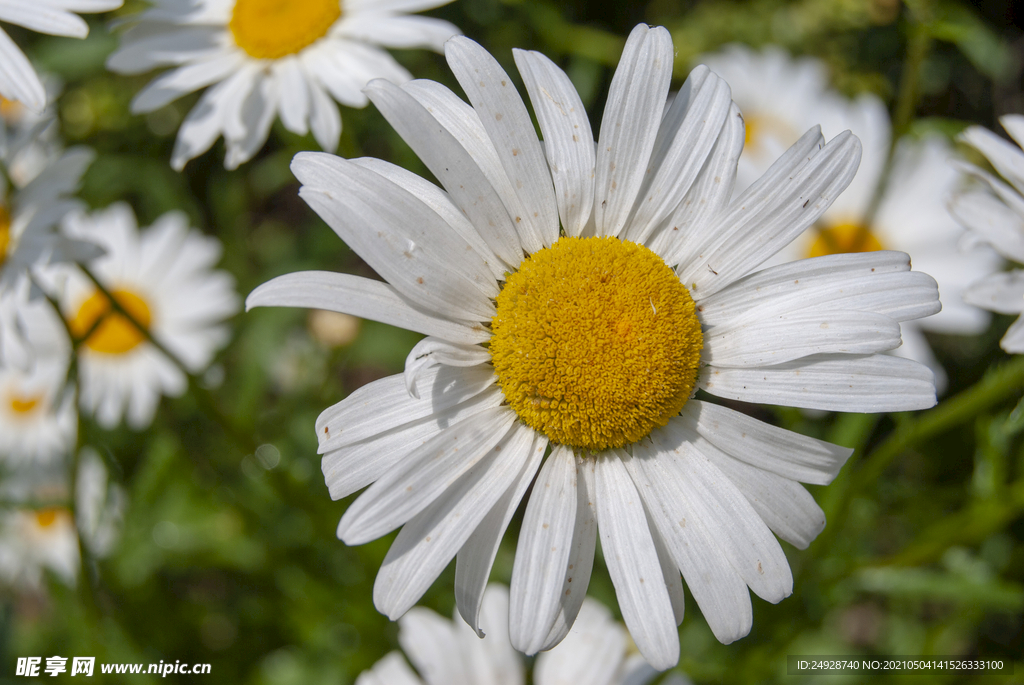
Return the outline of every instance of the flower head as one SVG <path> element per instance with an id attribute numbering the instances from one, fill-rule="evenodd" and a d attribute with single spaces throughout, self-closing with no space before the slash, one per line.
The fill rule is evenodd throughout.
<path id="1" fill-rule="evenodd" d="M 228 328 L 221 322 L 237 311 L 239 303 L 231 276 L 213 268 L 221 253 L 221 243 L 190 228 L 185 215 L 175 212 L 163 215 L 152 226 L 140 232 L 132 210 L 125 204 L 118 204 L 92 214 L 77 213 L 66 220 L 65 229 L 69 235 L 95 241 L 107 252 L 88 266 L 118 304 L 115 308 L 106 295 L 76 267 L 68 267 L 58 274 L 67 278 L 60 301 L 71 333 L 83 341 L 79 348 L 81 406 L 107 428 L 115 426 L 125 414 L 130 425 L 140 429 L 151 422 L 161 395 L 178 395 L 186 389 L 186 377 L 182 370 L 148 339 L 150 335 L 194 373 L 208 366 L 215 352 L 228 341 Z"/>
<path id="2" fill-rule="evenodd" d="M 1006 115 L 999 120 L 1016 143 L 1016 145 L 979 126 L 971 126 L 963 135 L 963 140 L 981 152 L 1006 182 L 974 166 L 964 165 L 962 169 L 982 183 L 957 195 L 951 202 L 950 211 L 972 234 L 975 239 L 990 246 L 1007 259 L 1017 263 L 1024 263 L 1024 153 L 1019 146 L 1024 145 L 1024 115 Z M 1024 272 L 1018 269 L 988 276 L 971 285 L 964 293 L 964 300 L 970 304 L 1003 314 L 1019 314 L 1024 312 Z M 1001 340 L 1002 349 L 1012 353 L 1024 353 L 1024 318 L 1018 318 Z"/>
<path id="3" fill-rule="evenodd" d="M 481 46 L 460 36 L 446 43 L 446 57 L 472 105 L 434 82 L 370 83 L 367 94 L 445 188 L 375 159 L 345 160 L 322 153 L 300 153 L 293 163 L 303 197 L 388 283 L 323 272 L 287 274 L 252 292 L 248 306 L 285 305 L 331 309 L 391 323 L 428 335 L 409 353 L 405 374 L 366 385 L 321 415 L 316 425 L 330 495 L 338 499 L 370 486 L 345 512 L 337 532 L 347 544 L 360 544 L 402 527 L 376 578 L 374 604 L 394 620 L 409 610 L 454 556 L 457 607 L 469 625 L 477 629 L 484 589 L 505 528 L 532 483 L 518 542 L 510 592 L 509 633 L 513 647 L 530 654 L 552 648 L 568 634 L 584 601 L 598 534 L 626 625 L 645 659 L 658 669 L 677 663 L 684 577 L 716 636 L 725 643 L 744 636 L 752 626 L 748 588 L 773 603 L 792 593 L 792 576 L 776 535 L 805 547 L 825 525 L 821 511 L 798 482 L 828 483 L 851 451 L 775 428 L 727 408 L 690 398 L 694 387 L 727 399 L 836 410 L 885 411 L 930 407 L 935 401 L 931 372 L 917 363 L 879 353 L 900 345 L 899 322 L 939 310 L 934 280 L 911 271 L 905 254 L 832 255 L 756 271 L 758 267 L 817 220 L 855 175 L 861 144 L 847 131 L 826 144 L 814 127 L 749 188 L 730 199 L 746 132 L 727 84 L 704 66 L 694 69 L 665 113 L 674 52 L 667 30 L 640 25 L 631 33 L 613 80 L 596 146 L 583 105 L 565 73 L 538 52 L 514 52 L 544 137 L 538 140 L 525 104 L 499 64 Z"/>
<path id="4" fill-rule="evenodd" d="M 334 151 L 343 125 L 333 99 L 350 107 L 365 107 L 367 100 L 361 89 L 371 79 L 381 77 L 401 84 L 412 77 L 383 48 L 438 48 L 459 30 L 447 21 L 405 14 L 444 5 L 451 0 L 330 0 L 196 0 L 187 4 L 172 0 L 156 0 L 155 7 L 141 14 L 136 25 L 125 32 L 122 47 L 108 59 L 108 68 L 119 73 L 141 73 L 163 66 L 175 66 L 138 93 L 131 106 L 135 112 L 151 112 L 188 93 L 210 86 L 182 123 L 172 157 L 173 168 L 182 169 L 187 161 L 207 151 L 222 134 L 227 148 L 225 166 L 232 169 L 250 159 L 262 146 L 277 115 L 288 130 L 303 135 L 311 131 L 322 149 Z"/>

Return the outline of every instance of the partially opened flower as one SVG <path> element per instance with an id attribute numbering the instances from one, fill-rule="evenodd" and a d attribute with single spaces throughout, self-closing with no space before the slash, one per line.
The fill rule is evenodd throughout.
<path id="1" fill-rule="evenodd" d="M 8 464 L 49 463 L 68 455 L 73 448 L 77 432 L 77 415 L 73 394 L 67 386 L 68 357 L 38 357 L 28 369 L 11 366 L 0 366 L 0 460 Z"/>
<path id="2" fill-rule="evenodd" d="M 8 585 L 36 589 L 41 587 L 45 571 L 51 572 L 67 585 L 74 585 L 80 564 L 80 555 L 75 524 L 71 511 L 64 506 L 52 506 L 33 509 L 16 509 L 0 513 L 0 581 Z"/>
<path id="3" fill-rule="evenodd" d="M 984 154 L 995 169 L 1009 184 L 974 166 L 963 166 L 966 171 L 983 183 L 957 195 L 952 201 L 950 209 L 976 239 L 990 245 L 1008 260 L 1019 264 L 1024 262 L 1024 153 L 1020 146 L 1024 145 L 1024 115 L 1006 115 L 999 120 L 1017 146 L 980 126 L 971 126 L 963 135 L 963 140 Z M 1017 269 L 1008 272 L 993 274 L 975 283 L 965 291 L 964 298 L 968 303 L 1003 314 L 1021 314 L 1024 310 L 1024 271 Z M 999 344 L 1010 353 L 1024 353 L 1024 316 L 1013 323 Z"/>
<path id="4" fill-rule="evenodd" d="M 478 628 L 481 598 L 503 533 L 531 483 L 512 575 L 509 632 L 513 647 L 530 654 L 556 646 L 574 623 L 589 582 L 598 533 L 624 620 L 642 654 L 657 669 L 677 663 L 684 596 L 680 571 L 717 638 L 730 643 L 752 627 L 748 588 L 773 603 L 792 593 L 791 569 L 773 532 L 799 546 L 807 546 L 825 524 L 822 512 L 798 482 L 829 483 L 851 451 L 763 424 L 739 412 L 692 398 L 697 387 L 726 399 L 848 411 L 907 410 L 934 404 L 932 374 L 922 365 L 880 353 L 899 345 L 899 322 L 938 311 L 935 283 L 898 252 L 828 256 L 756 271 L 763 263 L 819 218 L 855 174 L 861 145 L 848 131 L 826 144 L 817 128 L 806 133 L 759 181 L 730 201 L 745 129 L 726 83 L 704 67 L 695 68 L 665 114 L 673 57 L 669 32 L 640 25 L 631 33 L 611 85 L 596 149 L 585 109 L 565 73 L 539 53 L 515 51 L 545 140 L 539 141 L 524 103 L 495 59 L 470 39 L 455 38 L 446 43 L 446 57 L 473 106 L 434 82 L 370 83 L 368 95 L 444 186 L 444 191 L 405 170 L 375 159 L 346 160 L 322 153 L 300 153 L 293 163 L 303 197 L 388 283 L 334 273 L 308 272 L 279 277 L 251 293 L 248 306 L 291 305 L 337 310 L 405 327 L 428 336 L 411 351 L 404 374 L 370 383 L 321 415 L 316 425 L 329 493 L 338 499 L 370 486 L 345 512 L 337 533 L 348 544 L 361 544 L 403 526 L 377 575 L 373 601 L 393 620 L 407 612 L 456 554 L 456 602 L 467 623 Z"/>
<path id="5" fill-rule="evenodd" d="M 864 153 L 855 180 L 811 228 L 778 253 L 771 264 L 830 254 L 891 249 L 908 253 L 916 267 L 935 277 L 943 304 L 941 313 L 902 324 L 903 345 L 892 352 L 930 365 L 941 387 L 945 382 L 945 372 L 934 357 L 923 331 L 974 336 L 986 328 L 990 318 L 985 312 L 962 301 L 963 288 L 999 268 L 1001 261 L 990 249 L 963 249 L 964 230 L 945 208 L 959 178 L 950 162 L 955 156 L 947 140 L 934 134 L 921 139 L 904 138 L 898 143 L 885 187 L 881 188 L 891 141 L 891 128 L 887 111 L 879 97 L 866 93 L 851 101 L 827 86 L 824 63 L 811 58 L 793 59 L 777 47 L 755 52 L 743 46 L 731 46 L 720 53 L 702 58 L 729 82 L 747 125 L 747 143 L 740 161 L 739 188 L 753 181 L 772 162 L 765 155 L 795 142 L 803 129 L 818 122 L 827 136 L 849 129 L 864 142 Z"/>
<path id="6" fill-rule="evenodd" d="M 8 22 L 45 34 L 83 38 L 88 35 L 89 26 L 73 12 L 83 13 L 105 12 L 121 7 L 124 0 L 0 0 L 0 22 Z M 42 82 L 24 54 L 5 32 L 0 28 L 0 96 L 10 100 L 20 101 L 36 112 L 41 112 L 46 104 L 46 94 Z"/>
<path id="7" fill-rule="evenodd" d="M 367 100 L 361 89 L 369 80 L 380 77 L 400 83 L 412 78 L 383 48 L 431 48 L 439 51 L 445 40 L 459 31 L 454 25 L 438 19 L 406 15 L 446 4 L 452 0 L 197 0 L 186 4 L 175 0 L 155 0 L 155 6 L 139 15 L 138 23 L 125 33 L 122 47 L 108 59 L 108 68 L 119 73 L 143 73 L 157 67 L 176 67 L 151 82 L 132 102 L 133 112 L 151 112 L 186 94 L 211 86 L 181 124 L 171 162 L 178 171 L 191 159 L 207 151 L 222 134 L 227 147 L 225 166 L 232 169 L 251 158 L 266 142 L 271 125 L 278 115 L 286 129 L 304 136 L 310 129 L 321 148 L 333 151 L 338 143 L 342 123 L 334 100 L 351 107 L 365 107 Z"/>
<path id="8" fill-rule="evenodd" d="M 229 331 L 223 320 L 238 311 L 239 303 L 231 275 L 213 268 L 222 253 L 219 241 L 190 228 L 186 216 L 175 211 L 162 216 L 150 227 L 140 232 L 131 208 L 121 203 L 91 214 L 77 213 L 68 218 L 63 228 L 69 235 L 95 241 L 107 252 L 88 266 L 129 317 L 116 310 L 103 292 L 75 266 L 60 272 L 66 279 L 60 301 L 72 334 L 85 340 L 79 348 L 81 407 L 106 427 L 114 427 L 125 414 L 129 425 L 140 429 L 151 422 L 161 395 L 180 395 L 188 385 L 185 373 L 149 340 L 139 325 L 194 373 L 202 370 L 211 362 L 214 353 L 228 341 Z"/>
<path id="9" fill-rule="evenodd" d="M 410 668 L 399 652 L 391 652 L 357 679 L 356 685 L 522 685 L 526 682 L 522 657 L 512 649 L 508 637 L 509 594 L 506 587 L 491 584 L 486 590 L 481 608 L 480 627 L 487 635 L 482 641 L 457 613 L 451 622 L 428 609 L 414 607 L 399 622 L 399 642 L 420 675 Z M 631 653 L 629 636 L 622 626 L 611 619 L 610 612 L 598 602 L 588 598 L 582 605 L 577 623 L 559 646 L 538 656 L 531 681 L 536 685 L 566 685 L 570 683 L 584 683 L 588 685 L 644 685 L 658 673 L 636 653 Z"/>

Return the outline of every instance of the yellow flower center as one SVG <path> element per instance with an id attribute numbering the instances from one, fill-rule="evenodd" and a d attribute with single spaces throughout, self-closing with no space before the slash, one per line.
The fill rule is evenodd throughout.
<path id="1" fill-rule="evenodd" d="M 96 352 L 106 354 L 122 354 L 127 353 L 145 340 L 145 335 L 128 318 L 113 310 L 109 301 L 101 292 L 98 291 L 85 300 L 69 323 L 69 327 L 76 338 L 80 339 L 86 336 L 85 344 Z M 111 292 L 117 302 L 134 320 L 147 329 L 151 322 L 151 311 L 146 301 L 140 296 L 128 290 L 120 289 Z"/>
<path id="2" fill-rule="evenodd" d="M 236 44 L 252 57 L 258 59 L 276 59 L 299 52 L 324 36 L 341 16 L 341 0 L 236 0 L 229 25 Z"/>
<path id="3" fill-rule="evenodd" d="M 48 528 L 55 524 L 59 518 L 63 518 L 68 515 L 65 509 L 57 507 L 49 507 L 35 511 L 36 523 L 43 528 Z"/>
<path id="4" fill-rule="evenodd" d="M 0 266 L 2 266 L 6 260 L 8 255 L 8 251 L 11 246 L 11 223 L 9 213 L 5 207 L 0 204 Z"/>
<path id="5" fill-rule="evenodd" d="M 876 251 L 884 249 L 882 244 L 876 236 L 865 226 L 853 223 L 844 223 L 829 227 L 817 229 L 817 234 L 809 249 L 808 257 L 815 257 L 834 254 L 855 253 Z"/>
<path id="6" fill-rule="evenodd" d="M 31 413 L 43 402 L 43 395 L 35 396 L 12 395 L 9 396 L 9 405 L 15 414 L 25 415 Z"/>
<path id="7" fill-rule="evenodd" d="M 15 100 L 9 100 L 0 95 L 0 116 L 9 123 L 16 124 L 21 118 L 25 110 L 24 106 L 19 102 Z"/>
<path id="8" fill-rule="evenodd" d="M 769 114 L 750 113 L 744 115 L 745 135 L 744 150 L 756 151 L 763 146 L 765 140 L 772 137 L 777 138 L 782 145 L 787 147 L 799 139 L 799 133 L 788 123 Z"/>
<path id="9" fill-rule="evenodd" d="M 522 421 L 556 442 L 589 452 L 636 443 L 679 412 L 690 397 L 696 381 L 703 339 L 693 300 L 674 272 L 655 253 L 640 245 L 610 237 L 562 238 L 549 248 L 538 251 L 524 261 L 517 272 L 510 275 L 497 299 L 497 314 L 492 320 L 491 356 L 504 397 Z"/>

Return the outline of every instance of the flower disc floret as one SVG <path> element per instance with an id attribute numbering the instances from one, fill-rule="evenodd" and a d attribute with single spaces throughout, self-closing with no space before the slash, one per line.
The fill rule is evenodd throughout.
<path id="1" fill-rule="evenodd" d="M 114 355 L 124 354 L 132 350 L 145 340 L 145 334 L 141 331 L 126 317 L 112 308 L 110 302 L 103 293 L 97 291 L 82 303 L 74 317 L 70 320 L 69 325 L 76 337 L 88 336 L 85 340 L 86 346 L 98 353 Z M 131 315 L 142 326 L 148 328 L 151 322 L 152 314 L 149 306 L 144 298 L 129 290 L 122 289 L 111 292 L 119 305 Z"/>
<path id="2" fill-rule="evenodd" d="M 835 254 L 872 252 L 884 249 L 882 243 L 869 227 L 856 223 L 844 223 L 820 229 L 809 249 L 808 257 L 816 257 Z"/>
<path id="3" fill-rule="evenodd" d="M 252 57 L 258 59 L 277 59 L 299 52 L 326 35 L 341 15 L 341 4 L 339 0 L 236 0 L 229 26 L 236 44 Z"/>
<path id="4" fill-rule="evenodd" d="M 492 322 L 491 356 L 506 401 L 523 422 L 558 443 L 591 452 L 636 443 L 679 412 L 693 393 L 704 339 L 690 293 L 660 257 L 644 246 L 610 237 L 564 238 L 525 259 L 517 272 L 510 274 L 497 300 L 497 313 Z"/>

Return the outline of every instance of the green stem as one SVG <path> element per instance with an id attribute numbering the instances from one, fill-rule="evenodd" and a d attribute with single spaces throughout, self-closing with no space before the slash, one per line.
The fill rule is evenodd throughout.
<path id="1" fill-rule="evenodd" d="M 232 419 L 221 410 L 209 391 L 201 384 L 200 380 L 179 357 L 170 351 L 167 347 L 154 337 L 148 327 L 140 323 L 113 295 L 91 270 L 86 265 L 79 265 L 82 271 L 105 297 L 113 310 L 132 324 L 144 337 L 150 343 L 180 369 L 188 380 L 190 390 L 204 411 L 214 419 L 243 451 L 254 452 L 257 446 L 256 442 L 251 435 L 237 427 Z"/>

